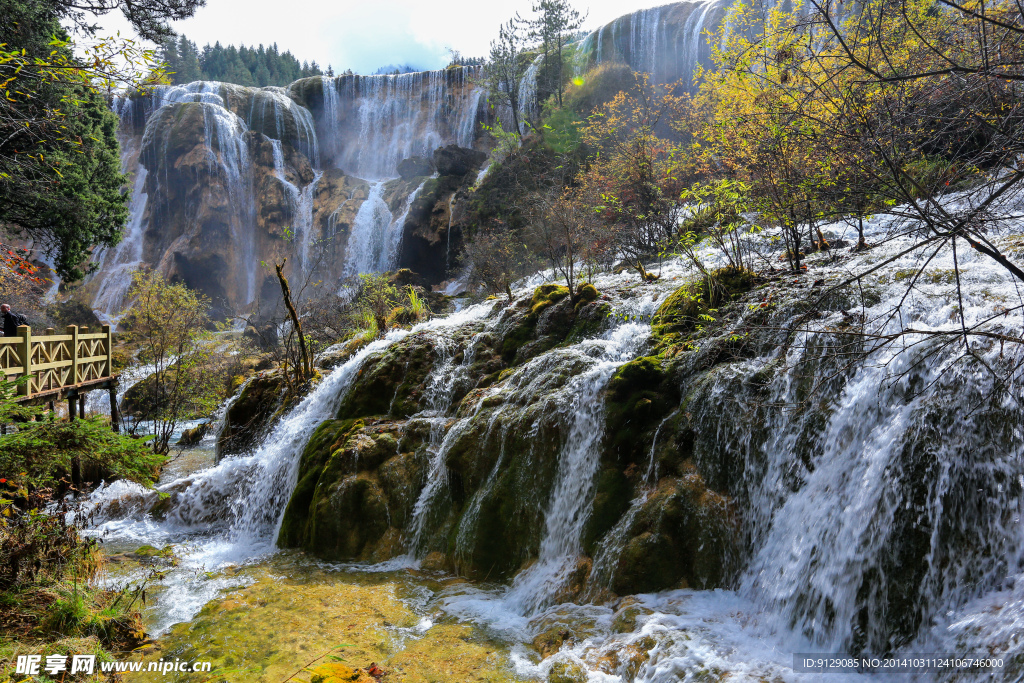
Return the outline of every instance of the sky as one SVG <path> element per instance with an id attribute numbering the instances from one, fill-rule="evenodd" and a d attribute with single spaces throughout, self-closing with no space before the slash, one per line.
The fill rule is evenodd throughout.
<path id="1" fill-rule="evenodd" d="M 322 0 L 207 0 L 207 5 L 199 9 L 192 18 L 172 24 L 175 31 L 188 37 L 201 47 L 207 43 L 259 45 L 277 43 L 280 50 L 290 50 L 300 61 L 315 60 L 324 69 L 329 63 L 337 73 L 349 68 L 358 73 L 372 73 L 382 66 L 407 64 L 420 69 L 443 68 L 448 62 L 448 47 L 454 48 L 466 56 L 485 56 L 501 24 L 518 12 L 525 17 L 531 15 L 532 0 L 516 0 L 493 2 L 477 0 L 372 0 L 366 1 L 340 0 L 333 2 Z M 574 7 L 588 13 L 585 28 L 591 29 L 638 9 L 665 4 L 666 0 L 577 0 Z M 102 17 L 101 23 L 110 35 L 117 31 L 130 36 L 131 29 L 118 12 Z"/>

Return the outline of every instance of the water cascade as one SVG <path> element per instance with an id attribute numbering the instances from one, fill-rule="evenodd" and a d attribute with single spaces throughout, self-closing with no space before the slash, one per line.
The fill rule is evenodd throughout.
<path id="1" fill-rule="evenodd" d="M 398 75 L 301 79 L 287 88 L 253 88 L 210 82 L 157 87 L 151 96 L 118 97 L 114 102 L 120 118 L 124 170 L 133 175 L 133 198 L 126 240 L 102 255 L 91 293 L 94 308 L 108 320 L 120 309 L 133 270 L 146 263 L 171 279 L 179 279 L 210 297 L 217 316 L 245 311 L 260 292 L 270 291 L 258 263 L 288 259 L 290 274 L 306 281 L 314 276 L 328 282 L 353 274 L 393 268 L 398 256 L 405 220 L 417 192 L 402 197 L 403 209 L 391 212 L 382 201 L 394 202 L 394 189 L 382 186 L 397 175 L 397 163 L 412 156 L 430 157 L 436 148 L 451 144 L 473 147 L 484 91 L 475 84 L 478 67 Z M 352 201 L 362 201 L 363 178 L 375 183 L 366 205 L 354 211 Z M 263 180 L 268 176 L 281 187 L 279 195 Z M 281 242 L 286 226 L 297 239 Z M 349 223 L 350 229 L 338 231 L 340 219 Z"/>
<path id="2" fill-rule="evenodd" d="M 507 604 L 517 612 L 531 614 L 550 603 L 583 550 L 581 538 L 592 508 L 595 480 L 600 459 L 599 446 L 604 433 L 604 407 L 601 394 L 614 371 L 626 361 L 632 360 L 649 334 L 649 326 L 642 323 L 629 323 L 618 327 L 605 338 L 597 342 L 598 360 L 587 372 L 577 377 L 570 389 L 575 398 L 568 412 L 572 416 L 568 436 L 560 454 L 557 477 L 546 511 L 544 536 L 540 546 L 537 562 L 517 576 L 506 598 Z M 650 314 L 656 306 L 649 306 Z"/>
<path id="3" fill-rule="evenodd" d="M 690 84 L 697 65 L 710 66 L 711 51 L 705 31 L 714 31 L 732 3 L 727 0 L 702 0 L 704 1 L 676 3 L 638 11 L 621 17 L 599 28 L 584 38 L 574 59 L 577 73 L 581 75 L 590 65 L 605 62 L 621 62 L 629 65 L 633 70 L 649 74 L 653 83 L 673 83 L 680 79 Z"/>
<path id="4" fill-rule="evenodd" d="M 483 90 L 473 83 L 479 75 L 479 67 L 463 67 L 449 70 L 406 73 L 397 75 L 345 76 L 322 80 L 324 107 L 324 127 L 334 136 L 323 144 L 332 156 L 333 165 L 357 177 L 375 180 L 396 177 L 398 162 L 416 156 L 428 156 L 437 148 L 450 143 L 471 148 Z"/>

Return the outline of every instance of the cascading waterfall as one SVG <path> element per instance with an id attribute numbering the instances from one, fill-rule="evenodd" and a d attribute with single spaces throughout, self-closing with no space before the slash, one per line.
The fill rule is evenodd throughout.
<path id="1" fill-rule="evenodd" d="M 288 180 L 285 170 L 282 143 L 277 139 L 271 139 L 274 165 L 274 174 L 284 187 L 289 201 L 292 223 L 291 227 L 298 241 L 299 271 L 301 275 L 301 282 L 306 282 L 313 271 L 312 255 L 311 251 L 315 240 L 313 220 L 313 198 L 323 172 L 318 170 L 314 172 L 314 180 L 300 189 Z"/>
<path id="2" fill-rule="evenodd" d="M 715 29 L 715 23 L 731 4 L 731 0 L 700 0 L 640 10 L 619 18 L 589 34 L 580 44 L 574 63 L 577 76 L 582 76 L 590 64 L 598 64 L 609 61 L 622 61 L 636 71 L 649 74 L 653 83 L 670 83 L 681 79 L 692 88 L 692 79 L 698 65 L 708 65 L 710 49 L 705 31 Z M 679 15 L 685 11 L 685 20 Z"/>
<path id="3" fill-rule="evenodd" d="M 479 67 L 463 67 L 458 69 L 409 73 L 397 75 L 343 76 L 324 82 L 326 126 L 341 138 L 351 138 L 351 144 L 340 145 L 336 140 L 334 165 L 353 175 L 373 180 L 396 177 L 398 162 L 414 156 L 429 156 L 434 149 L 450 142 L 466 147 L 471 147 L 482 90 L 472 83 Z M 359 122 L 357 127 L 340 120 L 345 104 L 353 109 L 350 115 Z"/>
<path id="4" fill-rule="evenodd" d="M 582 552 L 581 536 L 589 516 L 600 455 L 599 447 L 604 433 L 604 405 L 600 395 L 614 372 L 620 365 L 633 358 L 650 333 L 649 325 L 642 323 L 628 323 L 619 326 L 597 343 L 598 362 L 569 387 L 569 391 L 576 397 L 569 410 L 571 421 L 569 434 L 560 454 L 557 478 L 545 516 L 545 531 L 536 563 L 516 577 L 505 600 L 516 611 L 530 615 L 549 603 Z"/>
<path id="5" fill-rule="evenodd" d="M 360 207 L 355 217 L 347 245 L 344 274 L 348 277 L 353 277 L 361 273 L 384 272 L 391 270 L 395 267 L 403 235 L 405 221 L 413 203 L 426 182 L 426 178 L 407 198 L 402 212 L 398 216 L 394 216 L 382 196 L 386 185 L 382 180 L 372 184 L 367 198 Z"/>
<path id="6" fill-rule="evenodd" d="M 145 264 L 159 267 L 165 276 L 179 278 L 211 297 L 219 314 L 243 313 L 256 296 L 260 260 L 275 243 L 266 221 L 280 220 L 277 208 L 265 206 L 255 187 L 262 165 L 271 161 L 262 144 L 271 142 L 273 167 L 265 169 L 281 182 L 287 205 L 286 216 L 295 235 L 290 261 L 304 279 L 321 266 L 318 276 L 332 279 L 393 268 L 401 243 L 403 223 L 416 196 L 415 192 L 394 214 L 383 205 L 384 182 L 396 178 L 398 162 L 413 156 L 430 157 L 436 148 L 450 144 L 473 147 L 484 90 L 476 84 L 479 66 L 390 76 L 346 76 L 299 80 L 287 88 L 253 88 L 210 81 L 155 88 L 151 96 L 117 96 L 113 104 L 120 117 L 124 169 L 134 175 L 131 215 L 125 241 L 103 254 L 92 305 L 108 321 L 121 308 L 132 271 Z M 348 245 L 346 233 L 333 249 L 351 256 L 351 261 L 320 259 L 313 216 L 328 201 L 328 237 L 335 239 L 339 207 L 321 189 L 325 173 L 332 187 L 359 185 L 341 179 L 341 172 L 376 183 L 367 206 L 363 207 Z M 196 179 L 206 172 L 220 180 L 211 183 Z"/>
<path id="7" fill-rule="evenodd" d="M 641 10 L 633 16 L 630 33 L 630 52 L 633 57 L 631 61 L 639 66 L 638 70 L 655 76 L 657 71 L 657 60 L 660 29 L 661 7 Z"/>
<path id="8" fill-rule="evenodd" d="M 117 246 L 102 255 L 104 274 L 92 304 L 93 308 L 105 323 L 117 324 L 118 314 L 126 303 L 125 297 L 131 286 L 133 272 L 144 264 L 143 249 L 144 216 L 148 197 L 144 190 L 148 173 L 144 165 L 140 163 L 136 166 L 129 206 L 129 218 L 123 239 Z"/>
<path id="9" fill-rule="evenodd" d="M 533 60 L 521 79 L 518 90 L 519 113 L 521 121 L 521 132 L 525 134 L 528 127 L 527 121 L 534 121 L 539 116 L 538 87 L 538 74 L 544 60 L 543 53 Z"/>
<path id="10" fill-rule="evenodd" d="M 283 88 L 267 87 L 256 91 L 253 95 L 248 120 L 249 128 L 262 131 L 267 137 L 278 141 L 291 140 L 300 151 L 307 156 L 314 168 L 320 168 L 320 158 L 319 143 L 312 115 L 306 108 L 298 105 L 289 97 Z M 289 131 L 288 122 L 295 127 L 294 131 Z M 273 129 L 268 126 L 268 121 L 273 123 Z"/>
<path id="11" fill-rule="evenodd" d="M 706 45 L 708 39 L 704 34 L 705 30 L 711 27 L 707 26 L 709 13 L 723 5 L 723 0 L 706 0 L 701 6 L 693 9 L 683 28 L 685 44 L 682 51 L 685 56 L 683 72 L 684 77 L 691 83 L 698 66 L 703 63 L 702 55 L 710 52 Z"/>

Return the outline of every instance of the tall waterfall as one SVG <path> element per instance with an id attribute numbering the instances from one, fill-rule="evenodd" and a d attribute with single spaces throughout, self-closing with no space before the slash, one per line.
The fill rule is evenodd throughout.
<path id="1" fill-rule="evenodd" d="M 577 72 L 581 73 L 591 64 L 606 62 L 620 62 L 629 65 L 633 70 L 649 74 L 653 83 L 667 84 L 680 80 L 691 85 L 697 65 L 710 66 L 711 51 L 707 32 L 713 32 L 725 15 L 732 0 L 699 0 L 694 2 L 676 3 L 642 10 L 620 17 L 589 34 L 580 44 L 575 60 Z"/>
<path id="2" fill-rule="evenodd" d="M 394 268 L 405 220 L 416 194 L 411 187 L 394 216 L 383 200 L 386 182 L 396 177 L 399 161 L 415 156 L 430 157 L 436 148 L 451 144 L 472 148 L 477 132 L 484 90 L 477 84 L 478 66 L 390 76 L 348 76 L 304 79 L 287 88 L 253 88 L 210 82 L 157 87 L 150 96 L 117 97 L 114 107 L 120 115 L 124 170 L 134 176 L 129 225 L 124 242 L 100 255 L 98 272 L 92 277 L 92 307 L 111 320 L 122 308 L 133 270 L 146 263 L 171 279 L 179 279 L 210 297 L 219 316 L 245 312 L 261 291 L 271 291 L 258 264 L 288 258 L 290 273 L 304 282 L 315 276 L 327 282 L 359 273 Z M 363 199 L 357 192 L 360 179 L 372 181 L 369 202 L 357 211 L 350 230 L 336 231 L 342 206 Z M 388 201 L 393 202 L 394 189 L 388 189 Z M 340 184 L 343 197 L 333 192 Z"/>
<path id="3" fill-rule="evenodd" d="M 428 156 L 438 147 L 452 143 L 465 147 L 472 146 L 483 89 L 473 82 L 479 78 L 479 67 L 463 67 L 454 69 L 409 73 L 396 75 L 342 76 L 322 81 L 324 105 L 323 126 L 334 135 L 325 145 L 332 155 L 333 165 L 355 176 L 373 180 L 396 177 L 398 162 L 414 156 Z"/>

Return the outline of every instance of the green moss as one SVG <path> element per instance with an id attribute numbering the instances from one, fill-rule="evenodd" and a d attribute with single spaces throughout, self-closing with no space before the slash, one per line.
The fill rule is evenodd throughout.
<path id="1" fill-rule="evenodd" d="M 701 316 L 733 300 L 742 294 L 752 289 L 756 283 L 756 275 L 750 271 L 731 266 L 727 266 L 710 273 L 707 279 L 681 286 L 659 307 L 652 320 L 653 330 L 656 336 L 663 337 L 673 334 L 685 335 L 693 332 L 700 324 Z"/>
<path id="2" fill-rule="evenodd" d="M 311 505 L 316 488 L 320 481 L 327 463 L 331 455 L 350 434 L 363 426 L 363 420 L 327 420 L 317 428 L 304 450 L 300 460 L 298 481 L 287 506 L 283 520 L 278 542 L 283 547 L 303 547 L 308 539 L 308 523 Z"/>
<path id="3" fill-rule="evenodd" d="M 555 663 L 549 671 L 547 679 L 548 683 L 585 683 L 588 679 L 588 674 L 584 668 L 575 662 L 571 661 L 563 660 Z"/>
<path id="4" fill-rule="evenodd" d="M 640 510 L 630 531 L 631 537 L 619 557 L 611 589 L 621 594 L 648 592 L 677 586 L 705 589 L 720 587 L 728 580 L 738 549 L 739 538 L 733 512 L 729 500 L 710 489 L 691 465 L 680 478 L 663 478 L 657 489 Z"/>
<path id="5" fill-rule="evenodd" d="M 559 301 L 569 295 L 569 290 L 566 286 L 550 283 L 539 286 L 536 288 L 530 302 L 531 313 L 537 315 L 549 306 Z"/>
<path id="6" fill-rule="evenodd" d="M 607 302 L 595 303 L 589 304 L 577 304 L 576 315 L 571 328 L 566 337 L 566 343 L 573 344 L 583 340 L 597 336 L 604 327 L 611 311 L 611 306 Z"/>
<path id="7" fill-rule="evenodd" d="M 580 302 L 587 303 L 597 300 L 600 294 L 596 287 L 592 284 L 589 283 L 585 284 L 581 284 L 577 290 L 577 297 Z"/>
<path id="8" fill-rule="evenodd" d="M 593 554 L 592 544 L 612 528 L 629 506 L 633 496 L 633 489 L 623 471 L 619 467 L 609 466 L 602 469 L 598 477 L 592 510 L 583 539 L 584 547 L 589 554 Z"/>
<path id="9" fill-rule="evenodd" d="M 429 335 L 415 334 L 393 344 L 382 354 L 370 357 L 340 406 L 337 418 L 344 419 L 383 415 L 390 415 L 401 418 L 411 415 L 419 410 L 418 402 L 432 367 L 434 358 L 434 348 Z"/>
<path id="10" fill-rule="evenodd" d="M 670 295 L 657 310 L 652 320 L 652 328 L 656 336 L 662 336 L 674 333 L 688 333 L 693 331 L 697 325 L 699 315 L 708 311 L 703 299 L 703 293 L 698 285 L 683 285 Z"/>
<path id="11" fill-rule="evenodd" d="M 671 382 L 666 381 L 668 376 L 661 359 L 655 355 L 639 358 L 624 364 L 618 369 L 609 382 L 606 400 L 606 447 L 612 454 L 615 461 L 625 468 L 630 463 L 639 463 L 646 459 L 656 425 L 678 405 L 677 387 Z"/>

